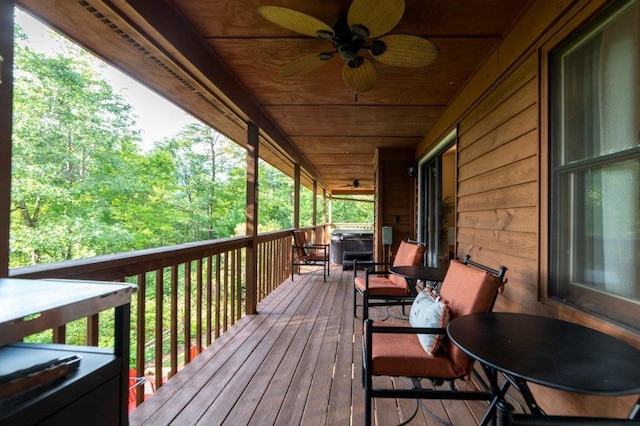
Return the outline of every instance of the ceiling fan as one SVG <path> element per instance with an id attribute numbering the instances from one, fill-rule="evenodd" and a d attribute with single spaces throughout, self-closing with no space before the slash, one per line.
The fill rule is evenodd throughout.
<path id="1" fill-rule="evenodd" d="M 417 36 L 402 34 L 384 35 L 396 26 L 404 13 L 404 0 L 354 0 L 348 9 L 339 14 L 333 27 L 307 14 L 288 8 L 277 6 L 260 6 L 257 12 L 266 19 L 284 28 L 312 37 L 332 42 L 332 50 L 309 54 L 303 56 L 286 65 L 280 72 L 281 77 L 301 76 L 317 69 L 338 54 L 345 62 L 342 71 L 343 79 L 347 87 L 357 94 L 372 90 L 377 78 L 376 68 L 373 62 L 362 56 L 362 51 L 368 51 L 373 58 L 384 64 L 401 67 L 419 67 L 428 65 L 437 59 L 439 52 L 437 46 L 429 40 Z"/>
<path id="2" fill-rule="evenodd" d="M 348 184 L 342 186 L 344 187 L 349 187 L 358 188 L 362 185 L 361 184 L 358 179 L 354 180 L 352 184 Z"/>

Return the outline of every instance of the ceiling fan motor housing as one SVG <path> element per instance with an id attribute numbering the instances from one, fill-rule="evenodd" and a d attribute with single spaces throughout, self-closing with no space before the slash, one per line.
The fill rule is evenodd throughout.
<path id="1" fill-rule="evenodd" d="M 357 30 L 360 34 L 353 33 L 348 24 L 347 17 L 347 11 L 345 10 L 340 13 L 333 28 L 334 32 L 333 44 L 340 55 L 345 61 L 351 61 L 356 58 L 359 50 L 365 45 L 366 37 L 362 39 L 361 34 L 368 34 L 368 30 L 363 25 L 354 25 L 359 28 Z"/>

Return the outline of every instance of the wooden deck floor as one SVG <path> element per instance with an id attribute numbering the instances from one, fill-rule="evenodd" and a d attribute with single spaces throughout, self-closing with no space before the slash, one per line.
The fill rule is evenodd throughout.
<path id="1" fill-rule="evenodd" d="M 244 317 L 197 357 L 130 415 L 131 425 L 197 424 L 216 425 L 222 424 L 235 425 L 363 425 L 364 394 L 361 385 L 361 319 L 352 316 L 352 272 L 334 266 L 325 284 L 320 268 L 305 270 L 292 281 L 288 280 L 259 304 L 259 314 Z M 454 425 L 477 425 L 477 418 L 486 410 L 486 403 L 458 401 L 426 401 L 425 405 L 434 413 Z M 398 424 L 411 415 L 416 406 L 416 401 L 379 400 L 376 404 L 375 420 L 378 425 Z M 421 408 L 409 424 L 432 425 L 440 424 Z M 463 382 L 462 387 L 471 385 Z"/>

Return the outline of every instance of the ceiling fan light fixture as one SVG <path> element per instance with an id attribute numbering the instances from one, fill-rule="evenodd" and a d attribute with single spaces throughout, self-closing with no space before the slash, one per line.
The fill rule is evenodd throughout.
<path id="1" fill-rule="evenodd" d="M 317 38 L 318 38 L 322 40 L 329 40 L 333 38 L 334 34 L 332 31 L 322 30 L 318 30 L 316 33 Z"/>
<path id="2" fill-rule="evenodd" d="M 353 59 L 348 61 L 346 65 L 348 65 L 350 68 L 355 69 L 361 66 L 364 62 L 364 58 L 360 56 L 358 56 Z"/>
<path id="3" fill-rule="evenodd" d="M 334 56 L 335 52 L 322 52 L 318 53 L 318 58 L 322 61 L 326 61 L 332 59 Z"/>
<path id="4" fill-rule="evenodd" d="M 357 37 L 363 40 L 365 40 L 369 37 L 370 33 L 368 29 L 364 25 L 360 24 L 357 24 L 350 27 L 351 32 Z"/>
<path id="5" fill-rule="evenodd" d="M 380 40 L 374 40 L 371 45 L 370 51 L 373 56 L 376 57 L 383 54 L 386 50 L 386 46 L 384 42 Z"/>
<path id="6" fill-rule="evenodd" d="M 357 55 L 358 49 L 350 45 L 342 45 L 344 46 L 339 46 L 338 51 L 341 57 L 346 61 L 351 61 L 356 59 Z"/>

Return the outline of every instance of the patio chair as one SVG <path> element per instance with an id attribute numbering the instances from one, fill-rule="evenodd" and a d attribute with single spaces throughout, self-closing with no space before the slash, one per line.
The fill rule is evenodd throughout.
<path id="1" fill-rule="evenodd" d="M 507 268 L 503 266 L 496 270 L 474 262 L 467 256 L 464 263 L 457 260 L 452 260 L 439 293 L 440 300 L 434 300 L 424 291 L 416 298 L 410 313 L 410 324 L 404 323 L 375 322 L 369 320 L 365 323 L 363 345 L 363 385 L 365 389 L 365 425 L 371 425 L 373 398 L 480 400 L 492 400 L 491 391 L 456 390 L 455 380 L 465 378 L 471 374 L 474 360 L 465 354 L 446 337 L 446 322 L 457 317 L 474 313 L 491 312 L 497 296 L 506 282 L 504 278 Z M 412 383 L 412 389 L 385 388 L 374 385 L 374 376 L 384 376 L 407 377 Z M 435 388 L 423 388 L 422 379 L 430 379 Z M 434 389 L 446 382 L 450 389 Z M 428 300 L 427 305 L 419 305 Z"/>
<path id="2" fill-rule="evenodd" d="M 364 276 L 358 276 L 357 261 L 354 268 L 354 296 L 353 305 L 354 317 L 356 317 L 357 303 L 356 299 L 358 294 L 362 297 L 363 322 L 368 320 L 369 308 L 373 306 L 383 306 L 411 304 L 416 293 L 410 289 L 406 279 L 396 275 L 390 274 L 386 268 L 382 270 L 374 270 L 381 265 L 386 266 L 386 264 L 374 263 L 372 268 L 366 269 Z M 425 245 L 412 241 L 401 241 L 392 266 L 416 266 L 422 263 L 425 250 Z"/>
<path id="3" fill-rule="evenodd" d="M 329 244 L 313 244 L 308 242 L 307 240 L 305 231 L 298 230 L 294 230 L 293 235 L 294 243 L 292 247 L 291 260 L 292 269 L 291 274 L 291 278 L 293 282 L 295 271 L 295 266 L 299 267 L 305 265 L 322 265 L 323 269 L 323 274 L 324 282 L 329 274 Z M 298 269 L 299 273 L 300 275 L 300 269 Z"/>

